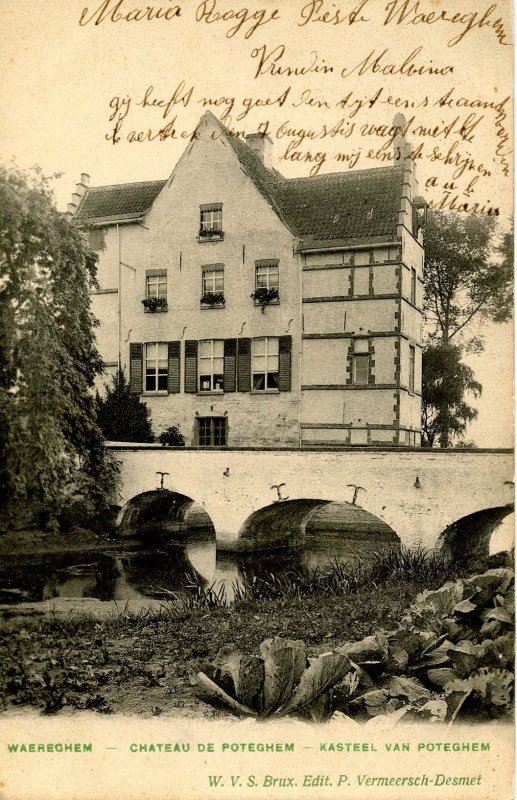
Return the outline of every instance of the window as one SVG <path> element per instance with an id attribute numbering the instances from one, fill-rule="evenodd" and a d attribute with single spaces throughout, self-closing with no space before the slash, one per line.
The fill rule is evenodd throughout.
<path id="1" fill-rule="evenodd" d="M 410 345 L 409 348 L 409 391 L 414 393 L 415 389 L 415 346 Z"/>
<path id="2" fill-rule="evenodd" d="M 157 298 L 167 298 L 167 278 L 166 271 L 149 271 L 146 276 L 146 299 Z"/>
<path id="3" fill-rule="evenodd" d="M 266 337 L 252 340 L 252 389 L 255 391 L 278 390 L 279 360 L 279 339 L 276 337 Z"/>
<path id="4" fill-rule="evenodd" d="M 212 268 L 203 268 L 202 281 L 202 289 L 203 295 L 214 293 L 224 293 L 224 267 L 216 267 Z"/>
<path id="5" fill-rule="evenodd" d="M 278 290 L 279 286 L 279 269 L 278 262 L 271 262 L 267 263 L 263 262 L 256 263 L 256 289 L 274 289 Z"/>
<path id="6" fill-rule="evenodd" d="M 416 292 L 417 284 L 416 269 L 411 267 L 411 286 L 410 295 L 411 303 L 416 306 Z"/>
<path id="7" fill-rule="evenodd" d="M 98 227 L 92 228 L 89 232 L 89 240 L 90 246 L 92 250 L 97 251 L 105 249 L 106 245 L 105 239 L 106 237 L 106 228 Z"/>
<path id="8" fill-rule="evenodd" d="M 166 392 L 168 387 L 168 343 L 149 343 L 145 345 L 145 392 Z"/>
<path id="9" fill-rule="evenodd" d="M 222 238 L 223 233 L 222 226 L 222 204 L 218 203 L 208 205 L 204 205 L 200 207 L 200 224 L 199 235 L 200 239 L 205 239 Z"/>
<path id="10" fill-rule="evenodd" d="M 370 363 L 369 340 L 366 338 L 359 338 L 354 341 L 353 350 L 353 383 L 359 385 L 368 385 L 370 378 Z"/>
<path id="11" fill-rule="evenodd" d="M 354 383 L 360 385 L 367 385 L 369 382 L 369 375 L 370 357 L 368 353 L 359 353 L 354 355 Z"/>
<path id="12" fill-rule="evenodd" d="M 225 417 L 199 417 L 197 421 L 198 423 L 198 440 L 199 446 L 205 447 L 214 446 L 226 446 L 227 442 L 227 428 L 226 423 L 227 421 Z"/>
<path id="13" fill-rule="evenodd" d="M 198 359 L 199 391 L 204 392 L 223 391 L 224 385 L 224 340 L 205 340 L 199 342 Z"/>
<path id="14" fill-rule="evenodd" d="M 150 312 L 167 311 L 167 271 L 163 269 L 146 270 L 146 275 L 145 296 L 142 303 L 146 312 Z"/>
<path id="15" fill-rule="evenodd" d="M 202 292 L 201 303 L 206 306 L 225 306 L 224 289 L 224 267 L 219 265 L 215 265 L 211 267 L 204 267 L 202 271 Z"/>

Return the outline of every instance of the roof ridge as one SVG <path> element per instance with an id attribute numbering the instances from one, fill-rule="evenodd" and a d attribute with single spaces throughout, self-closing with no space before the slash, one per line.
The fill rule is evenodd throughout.
<path id="1" fill-rule="evenodd" d="M 314 181 L 320 179 L 337 176 L 342 177 L 350 175 L 356 176 L 361 174 L 386 173 L 396 170 L 403 171 L 403 165 L 398 164 L 386 167 L 374 167 L 357 170 L 351 170 L 347 172 L 339 171 L 327 173 L 323 173 L 311 176 L 284 177 L 284 180 L 289 182 L 296 181 L 307 180 Z"/>
<path id="2" fill-rule="evenodd" d="M 94 186 L 87 187 L 89 192 L 94 191 L 112 189 L 120 187 L 143 186 L 149 186 L 155 184 L 160 184 L 164 185 L 168 179 L 156 179 L 158 180 L 146 181 L 142 181 L 130 182 L 113 184 Z"/>

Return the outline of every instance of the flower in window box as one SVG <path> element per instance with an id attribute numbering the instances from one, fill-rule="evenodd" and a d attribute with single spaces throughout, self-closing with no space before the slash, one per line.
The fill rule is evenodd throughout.
<path id="1" fill-rule="evenodd" d="M 225 306 L 224 292 L 206 292 L 201 298 L 201 304 L 211 306 Z"/>
<path id="2" fill-rule="evenodd" d="M 220 229 L 210 228 L 201 228 L 199 232 L 199 237 L 208 239 L 217 238 L 221 238 L 224 232 Z"/>
<path id="3" fill-rule="evenodd" d="M 279 297 L 279 292 L 277 288 L 258 287 L 251 295 L 257 305 L 260 305 L 264 314 L 265 308 L 269 303 L 273 302 L 278 301 Z"/>
<path id="4" fill-rule="evenodd" d="M 142 300 L 142 303 L 146 312 L 167 311 L 167 299 L 164 297 L 150 297 Z"/>

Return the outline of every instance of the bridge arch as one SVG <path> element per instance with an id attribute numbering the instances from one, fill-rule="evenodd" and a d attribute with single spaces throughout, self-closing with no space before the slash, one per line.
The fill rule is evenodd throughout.
<path id="1" fill-rule="evenodd" d="M 307 541 L 307 528 L 318 513 L 332 509 L 342 512 L 342 523 L 348 522 L 352 531 L 356 519 L 369 522 L 372 529 L 381 530 L 387 539 L 400 544 L 400 539 L 392 528 L 385 523 L 381 518 L 358 506 L 347 502 L 317 498 L 298 498 L 274 502 L 255 511 L 248 516 L 241 526 L 238 539 L 239 549 L 272 549 L 302 544 Z M 335 526 L 338 530 L 340 519 L 337 513 L 329 522 L 330 527 Z"/>
<path id="2" fill-rule="evenodd" d="M 490 554 L 490 542 L 492 535 L 506 517 L 514 511 L 514 504 L 510 503 L 502 506 L 481 509 L 458 519 L 447 527 L 439 536 L 436 547 L 454 559 L 459 561 L 469 559 L 475 560 L 485 558 Z"/>
<path id="3" fill-rule="evenodd" d="M 197 503 L 192 497 L 167 489 L 154 489 L 137 494 L 127 501 L 120 511 L 117 520 L 117 531 L 119 536 L 138 536 L 143 537 L 157 535 L 181 536 L 187 532 L 187 517 Z M 206 526 L 212 525 L 210 517 L 204 512 Z"/>

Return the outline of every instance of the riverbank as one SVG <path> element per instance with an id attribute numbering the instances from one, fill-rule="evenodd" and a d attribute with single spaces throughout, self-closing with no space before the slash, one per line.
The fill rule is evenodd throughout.
<path id="1" fill-rule="evenodd" d="M 134 615 L 122 612 L 110 618 L 99 619 L 86 617 L 13 619 L 0 624 L 0 660 L 5 667 L 1 692 L 5 708 L 29 704 L 40 711 L 89 708 L 106 713 L 167 714 L 182 710 L 193 716 L 214 717 L 219 713 L 195 695 L 189 680 L 189 672 L 199 660 L 211 660 L 223 645 L 231 645 L 250 653 L 258 652 L 260 641 L 275 636 L 304 639 L 312 656 L 350 638 L 359 639 L 381 627 L 394 627 L 404 609 L 422 587 L 408 582 L 404 585 L 386 585 L 375 590 L 369 589 L 349 597 L 316 596 L 307 598 L 238 603 L 233 607 L 199 608 L 178 614 L 164 603 L 160 612 L 149 611 Z"/>
<path id="2" fill-rule="evenodd" d="M 88 551 L 119 546 L 121 541 L 113 539 L 106 534 L 97 533 L 81 528 L 75 528 L 67 532 L 52 532 L 35 529 L 26 529 L 0 532 L 0 558 L 4 559 L 35 556 L 50 554 Z"/>
<path id="3" fill-rule="evenodd" d="M 281 587 L 274 584 L 228 606 L 217 605 L 213 597 L 205 595 L 182 607 L 178 602 L 161 603 L 158 609 L 131 614 L 125 608 L 113 616 L 101 618 L 75 614 L 63 618 L 58 616 L 18 617 L 0 622 L 0 661 L 4 666 L 0 690 L 3 711 L 28 706 L 45 713 L 91 708 L 98 712 L 152 715 L 183 713 L 190 716 L 213 717 L 222 715 L 192 689 L 189 674 L 199 663 L 213 660 L 222 646 L 230 646 L 251 655 L 258 653 L 259 644 L 265 639 L 277 636 L 304 640 L 310 657 L 348 641 L 356 641 L 381 629 L 395 629 L 405 610 L 421 590 L 438 587 L 458 574 L 457 567 L 438 560 L 420 560 L 406 556 L 398 572 L 387 559 L 379 559 L 375 573 L 367 573 L 354 583 L 332 584 L 341 577 L 338 572 L 325 579 L 303 580 Z"/>

